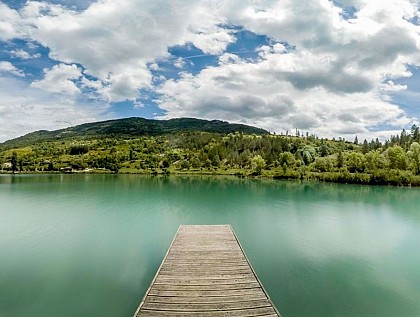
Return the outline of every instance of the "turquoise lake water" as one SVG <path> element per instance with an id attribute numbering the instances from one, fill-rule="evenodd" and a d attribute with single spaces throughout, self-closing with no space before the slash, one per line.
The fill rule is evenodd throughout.
<path id="1" fill-rule="evenodd" d="M 286 181 L 252 180 L 223 177 L 151 177 L 132 175 L 0 175 L 0 317 L 90 316 L 113 317 L 132 316 L 151 281 L 177 229 L 180 224 L 231 224 L 260 279 L 283 317 L 420 317 L 420 188 L 375 187 Z"/>

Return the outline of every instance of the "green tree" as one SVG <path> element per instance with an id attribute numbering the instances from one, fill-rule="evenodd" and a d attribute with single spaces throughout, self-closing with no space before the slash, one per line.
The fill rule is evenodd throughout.
<path id="1" fill-rule="evenodd" d="M 161 163 L 162 168 L 165 169 L 169 168 L 170 165 L 167 159 L 164 159 Z"/>
<path id="2" fill-rule="evenodd" d="M 400 135 L 400 144 L 406 148 L 406 146 L 409 141 L 410 136 L 407 133 L 405 129 L 403 129 Z"/>
<path id="3" fill-rule="evenodd" d="M 245 167 L 248 162 L 250 158 L 250 152 L 247 148 L 246 150 L 241 153 L 240 153 L 239 157 L 239 161 L 240 167 Z"/>
<path id="4" fill-rule="evenodd" d="M 411 134 L 413 142 L 414 141 L 418 141 L 419 139 L 419 127 L 414 124 L 411 129 Z"/>
<path id="5" fill-rule="evenodd" d="M 54 166 L 52 162 L 51 161 L 48 163 L 47 170 L 48 171 L 53 171 L 54 170 Z"/>
<path id="6" fill-rule="evenodd" d="M 410 149 L 407 153 L 411 164 L 412 164 L 414 171 L 416 175 L 420 174 L 420 144 L 417 142 L 413 142 L 410 147 Z"/>
<path id="7" fill-rule="evenodd" d="M 352 152 L 347 155 L 346 160 L 346 164 L 348 171 L 352 173 L 359 172 L 363 172 L 365 168 L 365 158 L 363 154 L 361 153 L 356 152 Z"/>
<path id="8" fill-rule="evenodd" d="M 296 165 L 296 161 L 295 157 L 292 153 L 288 152 L 284 152 L 279 155 L 279 165 L 281 166 L 292 167 Z"/>
<path id="9" fill-rule="evenodd" d="M 211 164 L 215 167 L 219 167 L 220 165 L 220 158 L 218 154 L 217 154 L 213 156 L 212 157 L 211 162 L 212 162 Z"/>
<path id="10" fill-rule="evenodd" d="M 88 146 L 84 145 L 75 145 L 70 148 L 69 153 L 71 155 L 78 155 L 88 153 L 89 149 Z"/>
<path id="11" fill-rule="evenodd" d="M 257 155 L 251 158 L 251 166 L 254 171 L 256 175 L 261 175 L 262 170 L 265 166 L 266 164 L 265 160 L 260 156 L 262 155 Z"/>
<path id="12" fill-rule="evenodd" d="M 129 160 L 132 161 L 136 159 L 135 153 L 133 149 L 134 148 L 130 148 L 129 153 Z"/>
<path id="13" fill-rule="evenodd" d="M 324 157 L 330 154 L 330 150 L 328 146 L 326 144 L 322 144 L 319 149 L 319 155 L 322 157 Z"/>
<path id="14" fill-rule="evenodd" d="M 180 168 L 183 169 L 189 169 L 190 165 L 188 161 L 189 160 L 183 159 L 180 162 Z"/>
<path id="15" fill-rule="evenodd" d="M 18 162 L 17 155 L 16 151 L 13 151 L 11 159 L 12 171 L 14 174 L 18 169 Z"/>
<path id="16" fill-rule="evenodd" d="M 197 156 L 194 156 L 191 160 L 191 164 L 192 168 L 196 169 L 201 167 L 201 162 Z"/>
<path id="17" fill-rule="evenodd" d="M 363 143 L 362 149 L 362 153 L 365 154 L 369 152 L 369 145 L 366 139 L 365 139 Z"/>
<path id="18" fill-rule="evenodd" d="M 407 167 L 407 155 L 404 149 L 400 146 L 396 145 L 387 149 L 387 155 L 389 163 L 389 167 L 392 169 L 398 169 L 405 170 Z"/>
<path id="19" fill-rule="evenodd" d="M 309 145 L 306 145 L 301 149 L 298 151 L 300 152 L 302 159 L 306 166 L 307 165 L 311 163 L 315 160 L 316 154 L 315 148 L 314 147 Z"/>
<path id="20" fill-rule="evenodd" d="M 341 150 L 340 153 L 339 151 L 337 157 L 337 161 L 336 163 L 338 164 L 336 164 L 338 168 L 340 168 L 344 167 L 344 156 Z"/>
<path id="21" fill-rule="evenodd" d="M 386 167 L 386 161 L 385 157 L 381 154 L 380 150 L 369 151 L 365 156 L 366 162 L 366 168 L 368 172 L 373 173 Z"/>
<path id="22" fill-rule="evenodd" d="M 319 172 L 331 172 L 333 169 L 333 163 L 330 157 L 318 157 L 311 165 L 312 170 Z"/>

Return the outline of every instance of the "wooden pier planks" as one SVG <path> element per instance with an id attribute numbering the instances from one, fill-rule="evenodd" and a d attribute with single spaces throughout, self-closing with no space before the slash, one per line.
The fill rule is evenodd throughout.
<path id="1" fill-rule="evenodd" d="M 262 286 L 245 255 L 230 225 L 213 225 L 209 226 L 195 225 L 181 225 L 152 283 L 134 316 L 169 316 L 173 317 L 190 316 L 216 317 L 221 316 L 236 316 L 241 317 L 264 316 L 269 317 L 280 316 Z"/>

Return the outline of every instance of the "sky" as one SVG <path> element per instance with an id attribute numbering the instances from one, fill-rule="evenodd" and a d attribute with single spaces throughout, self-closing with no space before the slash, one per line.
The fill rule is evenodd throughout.
<path id="1" fill-rule="evenodd" d="M 40 129 L 53 130 L 87 122 L 136 116 L 159 119 L 186 117 L 221 120 L 258 126 L 274 133 L 294 133 L 296 129 L 323 137 L 342 137 L 352 141 L 357 134 L 358 139 L 386 138 L 420 122 L 420 0 L 228 0 L 97 0 L 52 0 L 48 1 L 0 0 L 0 142 Z"/>

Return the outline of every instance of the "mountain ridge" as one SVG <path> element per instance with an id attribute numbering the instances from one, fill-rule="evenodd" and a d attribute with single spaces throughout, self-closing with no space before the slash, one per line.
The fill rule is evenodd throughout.
<path id="1" fill-rule="evenodd" d="M 129 117 L 131 118 L 114 119 L 110 120 L 86 123 L 61 129 L 49 131 L 50 130 L 38 130 L 10 140 L 0 143 L 0 147 L 5 148 L 19 147 L 41 142 L 80 137 L 84 138 L 89 137 L 121 137 L 154 136 L 172 133 L 194 131 L 224 133 L 242 132 L 248 134 L 256 134 L 260 135 L 269 134 L 269 132 L 263 129 L 243 124 L 230 123 L 225 121 L 217 120 L 208 120 L 193 118 L 177 118 L 165 120 L 148 119 L 140 117 Z"/>

